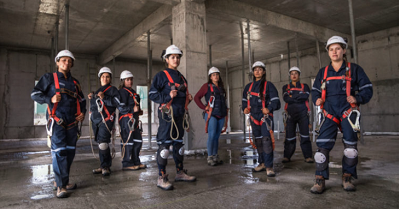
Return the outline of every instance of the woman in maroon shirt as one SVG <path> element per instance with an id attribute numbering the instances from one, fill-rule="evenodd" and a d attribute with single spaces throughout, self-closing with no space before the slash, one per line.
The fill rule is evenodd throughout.
<path id="1" fill-rule="evenodd" d="M 214 166 L 222 162 L 220 162 L 218 154 L 218 144 L 220 134 L 225 123 L 225 118 L 227 115 L 227 107 L 225 94 L 226 94 L 221 77 L 220 76 L 220 71 L 215 67 L 210 68 L 208 73 L 209 77 L 208 82 L 203 85 L 197 93 L 194 98 L 195 102 L 200 108 L 204 110 L 204 118 L 206 122 L 206 126 L 205 130 L 208 135 L 207 147 L 208 153 L 207 163 L 211 166 Z M 201 100 L 205 96 L 206 104 L 205 106 Z"/>

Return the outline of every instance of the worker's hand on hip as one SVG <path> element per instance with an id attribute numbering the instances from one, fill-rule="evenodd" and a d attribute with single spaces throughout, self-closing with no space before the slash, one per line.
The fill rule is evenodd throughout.
<path id="1" fill-rule="evenodd" d="M 347 99 L 348 102 L 352 104 L 358 103 L 357 102 L 357 101 L 355 97 L 353 96 L 348 96 Z"/>
<path id="2" fill-rule="evenodd" d="M 263 108 L 262 111 L 264 115 L 270 114 L 268 113 L 270 112 L 268 108 Z"/>
<path id="3" fill-rule="evenodd" d="M 249 114 L 250 112 L 251 111 L 247 108 L 245 108 L 243 112 L 245 113 L 243 114 Z"/>
<path id="4" fill-rule="evenodd" d="M 53 103 L 56 103 L 61 101 L 61 95 L 59 94 L 55 94 L 51 99 L 52 104 Z"/>
<path id="5" fill-rule="evenodd" d="M 139 107 L 135 105 L 134 108 L 134 112 L 139 112 Z"/>
<path id="6" fill-rule="evenodd" d="M 77 121 L 83 121 L 85 116 L 83 113 L 80 113 L 76 118 Z"/>
<path id="7" fill-rule="evenodd" d="M 188 97 L 191 102 L 193 100 L 193 96 L 190 94 L 189 93 Z"/>
<path id="8" fill-rule="evenodd" d="M 316 106 L 319 106 L 323 104 L 323 100 L 320 98 L 318 98 L 316 102 Z"/>
<path id="9" fill-rule="evenodd" d="M 208 104 L 205 108 L 205 111 L 208 111 L 210 107 L 209 106 Z"/>
<path id="10" fill-rule="evenodd" d="M 177 90 L 171 90 L 170 95 L 171 99 L 172 98 L 176 97 L 177 93 Z"/>

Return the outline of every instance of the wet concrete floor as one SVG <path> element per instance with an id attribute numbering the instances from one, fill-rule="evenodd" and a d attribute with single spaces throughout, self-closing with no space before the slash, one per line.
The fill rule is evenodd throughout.
<path id="1" fill-rule="evenodd" d="M 244 208 L 248 209 L 259 208 L 399 208 L 399 136 L 365 136 L 365 145 L 359 144 L 359 152 L 358 179 L 353 181 L 357 187 L 357 192 L 345 192 L 341 186 L 341 164 L 343 145 L 340 139 L 330 154 L 330 180 L 326 181 L 326 192 L 320 196 L 309 192 L 314 180 L 315 164 L 305 164 L 299 145 L 290 163 L 282 164 L 283 142 L 281 133 L 281 139 L 276 141 L 274 167 L 277 174 L 274 178 L 268 178 L 264 172 L 252 173 L 251 169 L 258 164 L 256 153 L 241 135 L 223 135 L 220 140 L 219 155 L 225 161 L 223 165 L 213 167 L 206 165 L 206 155 L 198 154 L 185 157 L 184 164 L 189 174 L 197 176 L 198 181 L 193 183 L 174 182 L 175 169 L 172 157 L 168 160 L 167 172 L 175 188 L 173 191 L 164 191 L 156 187 L 158 171 L 155 159 L 156 149 L 154 142 L 152 149 L 142 149 L 141 159 L 149 168 L 137 171 L 121 171 L 120 148 L 113 162 L 111 177 L 94 176 L 91 171 L 99 165 L 99 161 L 93 157 L 88 139 L 79 140 L 75 160 L 71 169 L 70 181 L 78 184 L 78 189 L 69 192 L 69 198 L 57 199 L 52 188 L 54 178 L 49 150 L 44 140 L 0 140 L 0 208 L 170 208 Z M 317 148 L 313 142 L 313 152 Z M 148 148 L 146 143 L 142 148 Z"/>

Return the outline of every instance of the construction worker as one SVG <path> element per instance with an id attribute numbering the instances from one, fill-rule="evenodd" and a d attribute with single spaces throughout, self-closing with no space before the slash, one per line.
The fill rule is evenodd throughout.
<path id="1" fill-rule="evenodd" d="M 352 178 L 357 178 L 357 173 L 356 169 L 358 161 L 358 153 L 357 146 L 359 127 L 359 117 L 358 106 L 369 102 L 373 94 L 372 84 L 362 68 L 358 65 L 347 61 L 346 57 L 347 41 L 339 36 L 333 36 L 327 42 L 326 49 L 332 62 L 327 66 L 320 69 L 316 77 L 312 90 L 312 99 L 316 106 L 320 106 L 321 112 L 317 115 L 320 117 L 321 123 L 317 126 L 316 133 L 319 129 L 319 135 L 316 142 L 318 148 L 314 157 L 316 164 L 316 181 L 310 192 L 319 194 L 324 192 L 325 186 L 325 180 L 329 179 L 329 153 L 335 144 L 338 126 L 343 133 L 344 155 L 342 161 L 342 181 L 343 189 L 347 191 L 354 191 L 356 188 L 352 182 Z"/>
<path id="2" fill-rule="evenodd" d="M 141 133 L 142 131 L 141 125 L 139 122 L 139 116 L 142 112 L 140 108 L 140 96 L 132 89 L 133 81 L 133 75 L 129 70 L 125 70 L 121 72 L 120 78 L 121 82 L 119 88 L 119 92 L 121 99 L 121 103 L 119 107 L 119 124 L 121 128 L 121 132 L 120 132 L 122 140 L 121 145 L 121 156 L 123 157 L 122 164 L 122 170 L 137 170 L 146 168 L 146 165 L 142 164 L 139 157 L 140 150 L 141 150 L 143 141 Z"/>
<path id="3" fill-rule="evenodd" d="M 274 146 L 273 125 L 273 111 L 280 109 L 280 102 L 277 90 L 274 85 L 266 80 L 266 69 L 264 63 L 257 61 L 252 65 L 253 75 L 253 82 L 247 84 L 243 92 L 242 107 L 244 114 L 250 114 L 250 121 L 252 129 L 253 138 L 256 146 L 259 158 L 259 165 L 253 169 L 253 172 L 257 172 L 266 171 L 268 177 L 274 177 L 275 173 L 273 169 Z"/>
<path id="4" fill-rule="evenodd" d="M 118 91 L 115 87 L 111 85 L 112 71 L 107 67 L 102 67 L 99 72 L 98 76 L 100 80 L 101 87 L 94 93 L 89 93 L 88 97 L 90 101 L 90 106 L 92 126 L 93 132 L 95 136 L 94 140 L 98 143 L 99 151 L 100 167 L 93 170 L 93 174 L 100 174 L 100 173 L 104 176 L 109 176 L 111 172 L 110 168 L 112 164 L 112 156 L 109 144 L 111 141 L 112 133 L 114 128 L 115 114 L 115 110 L 120 104 L 120 96 Z"/>
<path id="5" fill-rule="evenodd" d="M 310 92 L 309 86 L 306 84 L 300 83 L 300 76 L 301 70 L 295 66 L 289 69 L 289 74 L 291 82 L 289 84 L 282 86 L 283 98 L 286 103 L 284 112 L 285 122 L 286 138 L 284 144 L 284 157 L 282 161 L 284 163 L 289 162 L 296 149 L 296 129 L 297 125 L 299 126 L 300 136 L 300 146 L 302 150 L 305 162 L 309 163 L 313 163 L 312 152 L 312 148 L 309 133 L 309 112 L 310 112 L 308 100 Z"/>
<path id="6" fill-rule="evenodd" d="M 219 138 L 224 125 L 226 129 L 226 120 L 225 118 L 227 115 L 226 93 L 224 87 L 223 82 L 220 76 L 220 71 L 215 67 L 210 67 L 208 74 L 209 78 L 207 83 L 205 83 L 195 95 L 194 99 L 199 108 L 204 110 L 204 118 L 206 122 L 206 131 L 208 134 L 207 147 L 208 155 L 207 162 L 209 166 L 214 166 L 223 162 L 219 160 L 218 152 L 218 148 Z M 205 96 L 206 104 L 205 106 L 201 100 Z"/>
<path id="7" fill-rule="evenodd" d="M 191 182 L 196 180 L 196 177 L 187 175 L 186 170 L 183 169 L 184 150 L 183 137 L 184 136 L 185 116 L 187 112 L 187 105 L 192 99 L 192 95 L 188 93 L 187 81 L 181 73 L 177 69 L 180 63 L 180 59 L 183 54 L 181 50 L 174 45 L 170 45 L 162 54 L 162 58 L 164 61 L 167 68 L 163 71 L 156 74 L 153 80 L 149 94 L 150 99 L 156 103 L 160 104 L 158 112 L 159 124 L 157 136 L 157 142 L 159 147 L 157 153 L 157 163 L 159 171 L 157 186 L 158 187 L 164 190 L 170 190 L 174 188 L 168 180 L 168 174 L 166 174 L 166 167 L 171 145 L 173 146 L 172 154 L 176 167 L 176 171 L 175 181 L 187 181 Z"/>
<path id="8" fill-rule="evenodd" d="M 61 50 L 55 58 L 57 69 L 56 73 L 47 73 L 41 77 L 39 81 L 34 88 L 31 94 L 31 98 L 39 104 L 47 103 L 48 107 L 47 117 L 48 121 L 46 128 L 49 136 L 51 136 L 51 152 L 53 169 L 55 176 L 55 186 L 57 191 L 56 195 L 59 199 L 67 197 L 67 190 L 77 189 L 77 185 L 69 182 L 69 178 L 71 165 L 75 156 L 76 146 L 79 134 L 78 123 L 83 121 L 86 111 L 86 102 L 80 86 L 79 81 L 73 78 L 70 71 L 74 64 L 75 58 L 71 52 L 67 50 Z"/>

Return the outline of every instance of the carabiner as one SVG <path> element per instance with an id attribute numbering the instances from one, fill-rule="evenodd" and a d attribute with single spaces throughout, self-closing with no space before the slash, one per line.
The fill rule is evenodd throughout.
<path id="1" fill-rule="evenodd" d="M 210 96 L 210 102 L 211 100 L 210 107 L 210 108 L 214 108 L 215 97 L 214 96 Z"/>
<path id="2" fill-rule="evenodd" d="M 129 119 L 127 123 L 128 126 L 130 131 L 134 131 L 135 130 L 134 127 L 136 120 L 136 119 L 132 117 L 132 118 Z M 130 121 L 132 124 L 133 125 L 130 125 Z"/>
<path id="3" fill-rule="evenodd" d="M 96 99 L 96 103 L 98 110 L 98 111 L 100 114 L 103 110 L 104 105 L 103 104 L 101 99 L 99 98 Z"/>
<path id="4" fill-rule="evenodd" d="M 54 122 L 55 121 L 54 118 L 49 118 L 48 122 L 46 124 L 46 129 L 48 136 L 49 136 L 51 137 L 53 132 L 53 128 Z M 50 123 L 50 127 L 49 129 L 49 125 Z"/>
<path id="5" fill-rule="evenodd" d="M 319 111 L 317 115 L 318 119 L 317 124 L 315 129 L 315 133 L 318 134 L 319 134 L 321 128 L 325 120 L 326 119 L 324 114 L 322 110 L 320 112 Z M 318 122 L 321 118 L 320 116 L 322 116 L 322 120 L 321 120 L 319 124 Z"/>
<path id="6" fill-rule="evenodd" d="M 288 115 L 287 111 L 284 111 L 282 112 L 283 122 L 286 128 L 286 123 L 289 115 Z"/>
<path id="7" fill-rule="evenodd" d="M 264 118 L 263 116 L 262 121 L 264 121 L 266 125 L 268 130 L 272 130 L 272 121 L 269 117 L 269 115 L 264 115 Z M 267 118 L 270 122 L 269 124 L 267 120 Z"/>
<path id="8" fill-rule="evenodd" d="M 358 110 L 354 109 L 347 115 L 347 119 L 352 128 L 354 132 L 360 132 L 360 124 L 359 120 L 360 116 L 360 112 Z M 354 125 L 352 122 L 350 118 L 350 116 L 351 116 L 354 111 L 357 115 Z"/>

